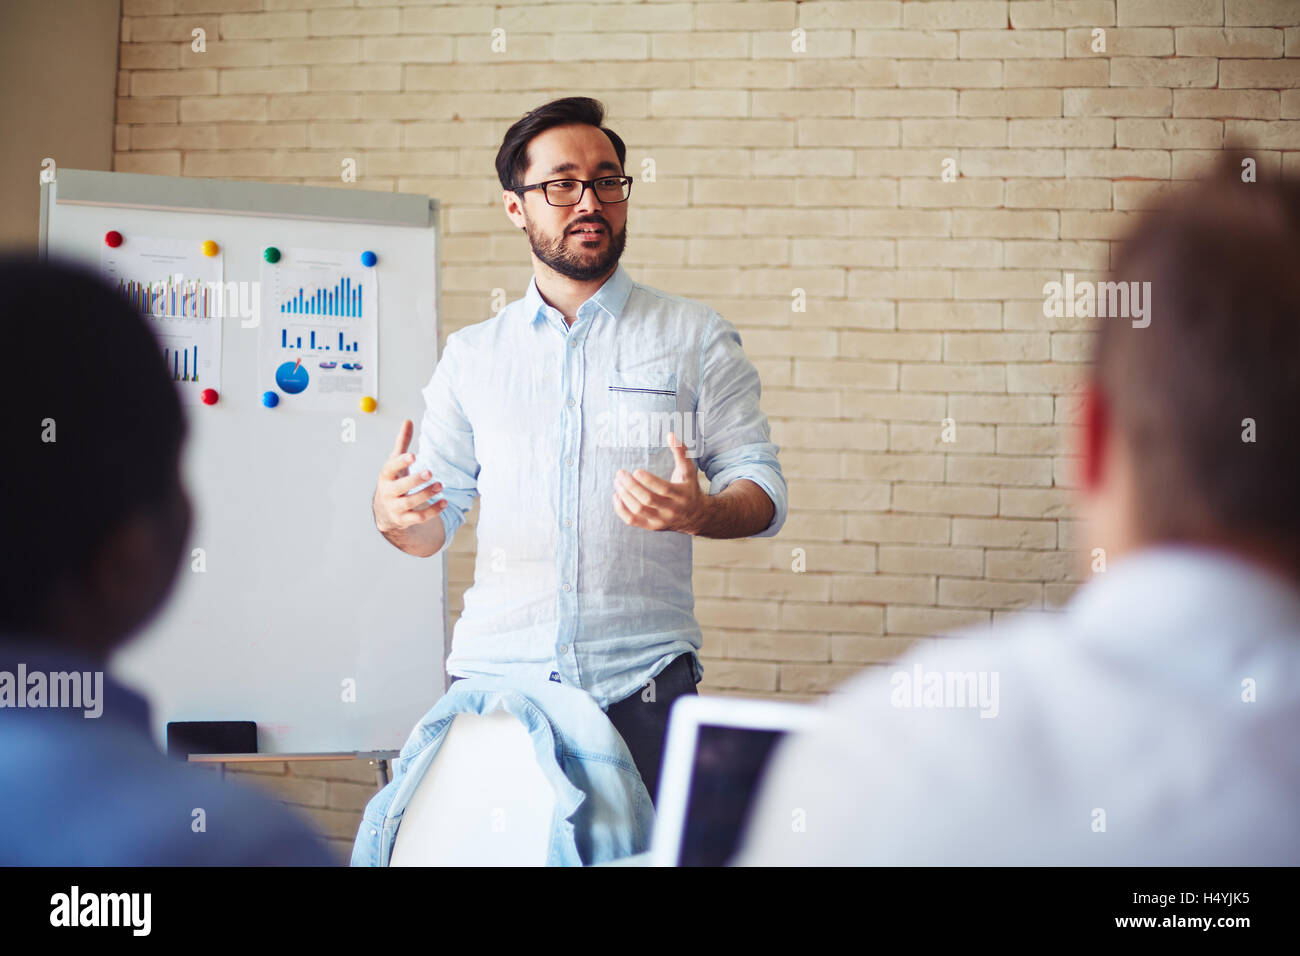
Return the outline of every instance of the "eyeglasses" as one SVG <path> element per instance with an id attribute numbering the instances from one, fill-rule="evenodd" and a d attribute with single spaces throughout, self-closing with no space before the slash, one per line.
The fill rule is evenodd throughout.
<path id="1" fill-rule="evenodd" d="M 593 180 L 562 179 L 545 182 L 517 188 L 514 192 L 521 194 L 533 189 L 542 189 L 546 201 L 553 206 L 569 206 L 578 204 L 588 187 L 593 188 L 598 199 L 603 203 L 616 203 L 625 201 L 629 198 L 632 181 L 631 177 L 605 177 Z"/>

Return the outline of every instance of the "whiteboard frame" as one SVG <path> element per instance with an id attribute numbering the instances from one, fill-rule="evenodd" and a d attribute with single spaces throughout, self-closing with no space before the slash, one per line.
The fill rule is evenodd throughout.
<path id="1" fill-rule="evenodd" d="M 440 227 L 441 201 L 425 195 L 192 177 L 178 177 L 81 169 L 57 168 L 52 182 L 41 180 L 38 249 L 40 259 L 48 258 L 50 210 L 57 183 L 57 204 L 95 206 L 182 213 L 229 215 L 424 228 L 435 230 L 434 302 L 436 361 L 441 361 L 442 237 Z M 448 598 L 448 548 L 435 557 L 441 562 L 443 635 L 441 675 L 444 693 L 447 686 L 446 661 L 450 653 L 452 640 Z"/>

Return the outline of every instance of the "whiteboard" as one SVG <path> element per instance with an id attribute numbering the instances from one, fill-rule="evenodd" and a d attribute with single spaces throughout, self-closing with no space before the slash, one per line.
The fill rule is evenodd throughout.
<path id="1" fill-rule="evenodd" d="M 168 720 L 255 720 L 260 754 L 398 751 L 413 726 L 442 693 L 447 645 L 446 553 L 422 560 L 396 550 L 374 528 L 371 503 L 376 480 L 404 418 L 421 421 L 424 388 L 438 359 L 438 201 L 415 195 L 59 169 L 56 182 L 42 184 L 41 245 L 43 254 L 78 260 L 98 271 L 105 233 L 217 242 L 223 254 L 225 281 L 257 281 L 266 246 L 372 251 L 378 256 L 378 403 L 375 411 L 310 411 L 284 403 L 273 409 L 261 404 L 267 386 L 258 373 L 258 331 L 234 313 L 222 318 L 221 379 L 217 404 L 183 405 L 188 427 L 181 468 L 194 513 L 190 537 L 169 601 L 111 664 L 112 672 L 147 696 L 152 703 L 152 731 L 161 747 Z"/>

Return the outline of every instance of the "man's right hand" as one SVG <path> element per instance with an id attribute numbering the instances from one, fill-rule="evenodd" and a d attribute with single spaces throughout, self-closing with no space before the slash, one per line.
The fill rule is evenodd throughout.
<path id="1" fill-rule="evenodd" d="M 412 538 L 426 539 L 424 543 L 432 545 L 433 530 L 428 533 L 407 534 L 408 529 L 423 525 L 439 515 L 448 506 L 445 499 L 422 508 L 442 491 L 442 483 L 436 483 L 414 495 L 405 495 L 407 491 L 429 480 L 431 474 L 427 471 L 414 475 L 407 474 L 415 456 L 407 451 L 413 432 L 413 423 L 409 419 L 402 422 L 391 457 L 384 464 L 380 472 L 374 499 L 374 515 L 377 529 L 402 550 L 407 550 Z M 440 520 L 435 522 L 437 542 L 431 554 L 441 548 L 445 532 Z"/>

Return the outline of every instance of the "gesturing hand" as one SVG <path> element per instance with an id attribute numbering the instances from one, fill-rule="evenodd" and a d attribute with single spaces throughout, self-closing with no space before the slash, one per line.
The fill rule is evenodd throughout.
<path id="1" fill-rule="evenodd" d="M 656 531 L 665 530 L 696 534 L 700 528 L 709 497 L 700 489 L 695 462 L 685 454 L 685 447 L 674 433 L 669 433 L 668 439 L 676 463 L 671 478 L 665 480 L 641 468 L 630 474 L 621 468 L 615 475 L 613 502 L 616 513 L 628 525 Z"/>
<path id="2" fill-rule="evenodd" d="M 434 502 L 430 507 L 420 509 L 442 491 L 442 483 L 437 482 L 413 496 L 406 493 L 432 476 L 427 471 L 416 475 L 409 475 L 409 466 L 414 463 L 415 455 L 407 452 L 413 432 L 413 423 L 409 419 L 403 421 L 390 457 L 381 469 L 373 501 L 376 527 L 383 533 L 405 529 L 428 522 L 448 506 L 446 500 Z"/>

